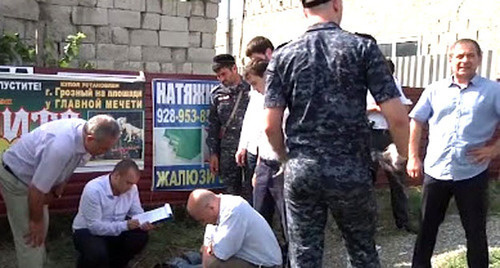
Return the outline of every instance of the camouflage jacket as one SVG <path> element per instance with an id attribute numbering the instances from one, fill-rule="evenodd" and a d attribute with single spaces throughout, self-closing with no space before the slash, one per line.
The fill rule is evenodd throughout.
<path id="1" fill-rule="evenodd" d="M 368 88 L 378 104 L 400 95 L 385 62 L 385 58 L 373 41 L 344 31 L 334 22 L 316 24 L 310 27 L 305 34 L 275 51 L 268 68 L 265 107 L 288 107 L 290 112 L 286 125 L 287 145 L 291 157 L 300 153 L 316 157 L 324 154 L 367 158 L 369 153 L 368 143 L 369 139 L 369 129 L 366 116 L 366 97 Z"/>
<path id="2" fill-rule="evenodd" d="M 211 154 L 220 154 L 221 149 L 228 148 L 234 149 L 238 146 L 241 129 L 244 116 L 249 100 L 250 85 L 242 79 L 242 82 L 236 86 L 232 87 L 225 87 L 222 84 L 212 89 L 211 94 L 212 101 L 208 121 L 208 136 L 206 140 L 208 146 Z M 226 131 L 221 130 L 225 125 L 231 114 L 240 92 L 243 92 L 234 116 L 225 130 Z"/>

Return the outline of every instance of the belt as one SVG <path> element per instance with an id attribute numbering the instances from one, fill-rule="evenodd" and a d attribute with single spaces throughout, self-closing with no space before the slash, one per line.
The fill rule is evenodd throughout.
<path id="1" fill-rule="evenodd" d="M 6 163 L 2 161 L 3 168 L 16 178 L 18 177 L 13 173 L 13 172 L 11 168 L 6 164 L 4 164 Z"/>
<path id="2" fill-rule="evenodd" d="M 260 156 L 260 161 L 267 165 L 272 167 L 275 166 L 280 166 L 281 163 L 277 160 L 273 160 L 265 159 L 261 157 Z"/>

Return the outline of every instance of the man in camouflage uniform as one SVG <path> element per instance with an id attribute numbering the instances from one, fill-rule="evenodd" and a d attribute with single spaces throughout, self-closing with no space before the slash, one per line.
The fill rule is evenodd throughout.
<path id="1" fill-rule="evenodd" d="M 242 168 L 237 165 L 234 155 L 237 151 L 243 119 L 248 104 L 249 98 L 250 85 L 244 81 L 238 73 L 234 57 L 227 54 L 222 54 L 214 57 L 213 69 L 221 83 L 211 91 L 212 104 L 210 110 L 208 121 L 208 136 L 206 141 L 210 151 L 210 169 L 213 174 L 220 174 L 222 180 L 226 187 L 226 192 L 230 194 L 241 195 L 248 201 L 251 197 L 251 179 L 247 178 L 243 186 Z"/>
<path id="2" fill-rule="evenodd" d="M 271 144 L 285 167 L 285 194 L 286 212 L 288 216 L 289 252 L 291 267 L 321 267 L 327 210 L 330 210 L 345 240 L 345 244 L 353 267 L 380 267 L 374 240 L 376 217 L 376 210 L 373 186 L 370 171 L 369 127 L 366 116 L 366 96 L 368 88 L 390 124 L 390 131 L 399 153 L 399 165 L 403 165 L 407 154 L 408 134 L 408 119 L 392 77 L 385 63 L 385 59 L 375 43 L 369 40 L 341 30 L 339 26 L 342 15 L 342 0 L 302 0 L 307 21 L 312 24 L 304 35 L 275 51 L 270 63 L 265 103 L 266 109 L 266 131 Z M 284 143 L 281 124 L 285 107 L 290 111 L 286 124 L 288 154 Z"/>

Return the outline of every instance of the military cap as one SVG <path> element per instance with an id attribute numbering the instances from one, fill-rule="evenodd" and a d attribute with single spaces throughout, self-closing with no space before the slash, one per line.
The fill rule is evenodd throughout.
<path id="1" fill-rule="evenodd" d="M 216 55 L 213 59 L 212 71 L 217 72 L 222 68 L 233 68 L 231 67 L 235 65 L 235 59 L 232 55 L 228 54 L 218 54 L 220 55 Z"/>
<path id="2" fill-rule="evenodd" d="M 332 0 L 301 0 L 304 8 L 309 8 L 328 2 Z"/>
<path id="3" fill-rule="evenodd" d="M 213 59 L 213 63 L 216 64 L 228 64 L 226 63 L 232 64 L 230 63 L 234 64 L 235 63 L 235 59 L 232 55 L 228 54 L 218 54 L 220 55 L 216 55 Z"/>

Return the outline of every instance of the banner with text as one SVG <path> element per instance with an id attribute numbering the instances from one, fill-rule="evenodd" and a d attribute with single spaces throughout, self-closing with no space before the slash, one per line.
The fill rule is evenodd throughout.
<path id="1" fill-rule="evenodd" d="M 121 138 L 112 149 L 103 155 L 94 157 L 89 161 L 85 167 L 79 167 L 76 172 L 110 171 L 119 160 L 125 157 L 134 159 L 139 166 L 143 166 L 144 130 L 144 82 L 136 82 L 102 81 L 92 81 L 92 79 L 78 77 L 76 81 L 68 77 L 61 78 L 56 75 L 32 75 L 6 76 L 0 75 L 0 152 L 4 151 L 20 137 L 44 123 L 55 120 L 67 118 L 80 118 L 87 119 L 98 114 L 107 114 L 113 116 L 118 122 L 122 130 Z"/>
<path id="2" fill-rule="evenodd" d="M 205 141 L 207 134 L 207 124 L 210 105 L 210 91 L 219 82 L 208 80 L 171 80 L 160 79 L 152 81 L 153 97 L 153 179 L 152 190 L 191 190 L 197 188 L 221 188 L 222 184 L 218 176 L 214 176 L 210 171 L 209 164 L 209 151 Z"/>

